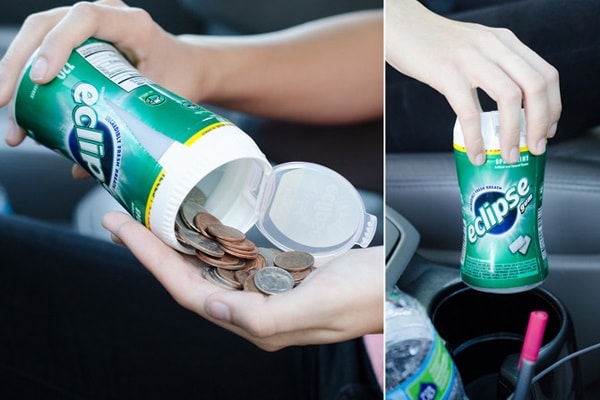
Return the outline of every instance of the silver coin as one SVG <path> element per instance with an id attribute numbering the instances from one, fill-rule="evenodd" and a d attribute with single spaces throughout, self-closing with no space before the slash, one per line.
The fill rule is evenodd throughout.
<path id="1" fill-rule="evenodd" d="M 266 262 L 266 266 L 274 266 L 274 260 L 277 255 L 281 253 L 281 251 L 276 249 L 270 248 L 259 247 L 258 250 L 259 250 L 259 254 L 263 256 Z"/>
<path id="2" fill-rule="evenodd" d="M 278 294 L 292 289 L 294 285 L 294 278 L 290 273 L 281 268 L 270 266 L 261 269 L 256 272 L 254 276 L 254 283 L 259 290 L 266 294 Z"/>
<path id="3" fill-rule="evenodd" d="M 194 187 L 186 197 L 180 208 L 179 214 L 182 220 L 188 228 L 192 229 L 199 232 L 198 228 L 194 225 L 194 218 L 197 214 L 201 212 L 206 211 L 204 207 L 206 201 L 206 197 L 202 191 L 195 187 Z"/>
<path id="4" fill-rule="evenodd" d="M 216 241 L 207 238 L 199 233 L 188 228 L 182 223 L 176 220 L 176 237 L 181 244 L 191 247 L 203 253 L 213 257 L 221 257 L 225 255 L 224 251 Z"/>

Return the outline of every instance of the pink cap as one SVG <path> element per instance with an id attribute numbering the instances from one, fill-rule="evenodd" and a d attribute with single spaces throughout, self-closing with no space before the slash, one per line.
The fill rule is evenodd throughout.
<path id="1" fill-rule="evenodd" d="M 522 360 L 526 360 L 530 362 L 536 362 L 540 351 L 548 318 L 547 312 L 543 311 L 532 311 L 530 315 L 519 362 L 519 368 L 520 368 Z"/>

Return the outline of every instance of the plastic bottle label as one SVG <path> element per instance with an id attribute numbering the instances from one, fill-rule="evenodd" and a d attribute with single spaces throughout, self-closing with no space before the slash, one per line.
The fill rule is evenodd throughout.
<path id="1" fill-rule="evenodd" d="M 47 147 L 57 150 L 83 167 L 135 218 L 150 228 L 150 216 L 155 194 L 165 175 L 169 173 L 158 161 L 170 146 L 177 142 L 188 147 L 209 131 L 224 125 L 232 125 L 227 120 L 156 85 L 143 76 L 109 43 L 90 39 L 76 49 L 56 78 L 46 85 L 35 84 L 29 78 L 30 65 L 25 69 L 17 91 L 14 110 L 17 123 L 24 128 L 30 136 Z"/>
<path id="2" fill-rule="evenodd" d="M 408 379 L 395 388 L 386 392 L 386 399 L 391 400 L 446 400 L 450 398 L 452 390 L 455 384 L 456 374 L 453 362 L 445 346 L 440 337 L 436 334 L 428 355 L 419 369 Z"/>
<path id="3" fill-rule="evenodd" d="M 542 282 L 548 274 L 547 256 L 542 233 L 542 202 L 545 155 L 535 156 L 529 153 L 526 148 L 522 148 L 519 161 L 514 164 L 505 163 L 498 151 L 488 151 L 486 162 L 483 166 L 473 166 L 468 159 L 465 149 L 455 144 L 455 157 L 461 194 L 463 222 L 463 245 L 461 259 L 461 277 L 465 283 L 477 289 L 491 291 L 516 291 L 533 286 Z"/>

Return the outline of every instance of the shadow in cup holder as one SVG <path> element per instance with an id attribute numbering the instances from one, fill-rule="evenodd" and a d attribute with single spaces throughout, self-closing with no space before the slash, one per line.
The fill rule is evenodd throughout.
<path id="1" fill-rule="evenodd" d="M 513 392 L 516 381 L 518 361 L 530 312 L 536 310 L 545 310 L 549 316 L 542 346 L 536 368 L 537 374 L 564 356 L 576 351 L 575 338 L 571 319 L 563 304 L 549 292 L 541 288 L 515 294 L 496 294 L 477 291 L 459 282 L 442 289 L 433 299 L 429 307 L 429 314 L 440 336 L 444 339 L 461 375 L 467 396 L 471 399 L 483 400 L 488 399 L 506 399 Z M 565 400 L 576 397 L 580 390 L 580 378 L 579 367 L 575 359 L 563 364 L 534 385 L 530 394 L 531 399 L 548 399 Z"/>

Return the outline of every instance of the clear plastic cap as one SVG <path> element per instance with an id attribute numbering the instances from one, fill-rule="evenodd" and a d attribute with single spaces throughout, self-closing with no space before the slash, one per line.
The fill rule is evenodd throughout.
<path id="1" fill-rule="evenodd" d="M 342 254 L 355 245 L 366 247 L 372 240 L 376 230 L 377 218 L 367 213 L 361 196 L 351 183 L 338 173 L 322 165 L 304 162 L 291 162 L 276 166 L 269 177 L 265 180 L 260 199 L 259 217 L 256 226 L 267 239 L 282 250 L 296 250 L 309 252 L 316 257 L 336 255 Z"/>

